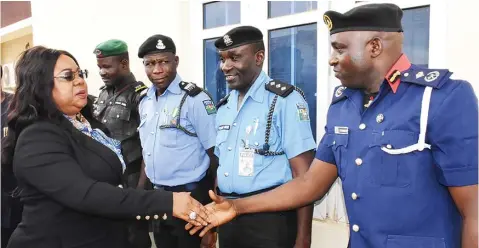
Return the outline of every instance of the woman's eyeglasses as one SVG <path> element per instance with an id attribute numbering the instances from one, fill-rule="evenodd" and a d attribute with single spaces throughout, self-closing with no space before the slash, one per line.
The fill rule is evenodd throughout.
<path id="1" fill-rule="evenodd" d="M 58 78 L 70 82 L 74 81 L 77 77 L 77 76 L 83 79 L 86 79 L 88 76 L 88 70 L 84 69 L 86 70 L 79 70 L 75 72 L 74 72 L 71 70 L 65 71 L 62 75 L 56 76 L 53 78 Z"/>

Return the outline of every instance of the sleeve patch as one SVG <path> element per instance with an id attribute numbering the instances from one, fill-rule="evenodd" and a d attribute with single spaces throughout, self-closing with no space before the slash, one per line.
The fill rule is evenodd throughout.
<path id="1" fill-rule="evenodd" d="M 309 115 L 308 111 L 306 107 L 303 103 L 298 103 L 296 104 L 299 118 L 300 121 L 310 121 Z"/>
<path id="2" fill-rule="evenodd" d="M 204 100 L 203 103 L 206 111 L 208 115 L 215 114 L 216 114 L 216 109 L 215 105 L 214 105 L 212 100 Z"/>

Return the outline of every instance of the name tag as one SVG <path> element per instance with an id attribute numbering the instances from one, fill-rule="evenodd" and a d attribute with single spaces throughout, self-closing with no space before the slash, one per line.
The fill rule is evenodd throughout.
<path id="1" fill-rule="evenodd" d="M 334 128 L 335 130 L 335 134 L 348 134 L 349 131 L 348 127 L 343 127 L 335 126 Z"/>
<path id="2" fill-rule="evenodd" d="M 115 101 L 115 104 L 124 106 L 125 108 L 127 106 L 126 103 L 117 101 L 116 103 Z"/>
<path id="3" fill-rule="evenodd" d="M 219 130 L 230 130 L 230 125 L 220 125 L 218 129 Z"/>

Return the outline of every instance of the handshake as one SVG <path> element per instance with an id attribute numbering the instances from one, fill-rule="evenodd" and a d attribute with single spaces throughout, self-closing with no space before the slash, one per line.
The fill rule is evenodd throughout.
<path id="1" fill-rule="evenodd" d="M 189 231 L 192 236 L 193 235 L 201 230 L 199 236 L 202 237 L 213 228 L 226 223 L 230 221 L 238 215 L 234 205 L 233 201 L 217 195 L 210 189 L 209 196 L 214 201 L 204 206 L 196 200 L 187 192 L 173 193 L 173 216 L 184 220 L 188 222 L 184 228 Z"/>

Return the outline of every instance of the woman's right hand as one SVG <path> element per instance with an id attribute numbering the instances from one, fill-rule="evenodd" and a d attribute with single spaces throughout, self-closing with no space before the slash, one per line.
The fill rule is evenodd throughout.
<path id="1" fill-rule="evenodd" d="M 208 213 L 205 207 L 200 203 L 192 197 L 190 192 L 182 192 L 176 193 L 176 191 L 173 195 L 173 216 L 184 220 L 193 225 L 198 226 L 207 226 L 209 222 L 208 221 Z M 190 218 L 194 216 L 196 218 Z"/>

